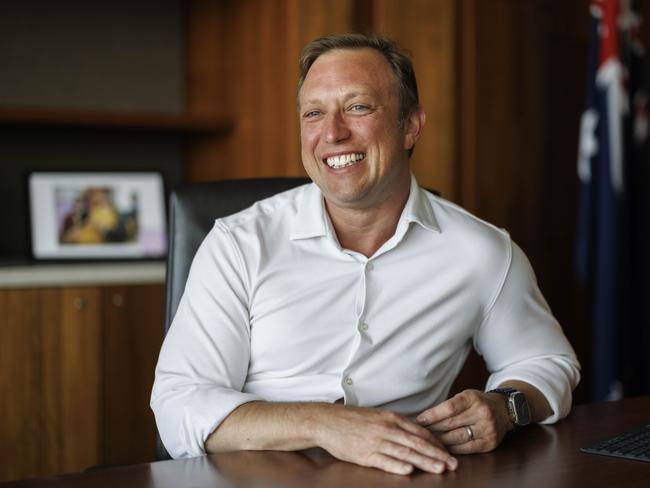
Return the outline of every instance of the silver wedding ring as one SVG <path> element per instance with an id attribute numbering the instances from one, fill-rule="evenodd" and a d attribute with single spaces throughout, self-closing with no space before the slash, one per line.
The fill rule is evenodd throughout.
<path id="1" fill-rule="evenodd" d="M 473 440 L 474 439 L 474 435 L 473 431 L 470 426 L 465 426 L 465 429 L 468 435 L 468 442 Z"/>

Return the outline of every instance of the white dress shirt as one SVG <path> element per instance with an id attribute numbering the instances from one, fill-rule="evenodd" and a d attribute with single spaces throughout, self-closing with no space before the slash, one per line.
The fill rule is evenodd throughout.
<path id="1" fill-rule="evenodd" d="M 204 442 L 226 416 L 239 405 L 256 400 L 279 402 L 332 402 L 344 397 L 345 404 L 388 409 L 412 417 L 445 399 L 472 346 L 482 355 L 491 374 L 486 389 L 495 387 L 506 380 L 523 380 L 542 391 L 554 412 L 545 422 L 553 422 L 569 413 L 572 391 L 579 379 L 579 365 L 571 347 L 542 297 L 527 259 L 506 232 L 484 222 L 451 203 L 420 188 L 412 176 L 410 194 L 394 234 L 371 258 L 340 247 L 324 205 L 322 194 L 313 183 L 268 198 L 235 215 L 218 219 L 196 254 L 176 316 L 162 346 L 151 401 L 163 443 L 174 458 L 204 455 Z"/>

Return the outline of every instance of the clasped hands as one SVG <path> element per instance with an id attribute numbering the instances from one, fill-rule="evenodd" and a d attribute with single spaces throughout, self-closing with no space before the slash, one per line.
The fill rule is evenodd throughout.
<path id="1" fill-rule="evenodd" d="M 341 407 L 325 430 L 329 434 L 323 439 L 322 446 L 339 459 L 397 474 L 409 474 L 416 468 L 433 473 L 440 473 L 457 469 L 458 461 L 452 454 L 464 454 L 490 451 L 499 445 L 506 433 L 512 428 L 503 399 L 497 395 L 474 390 L 466 390 L 453 397 L 423 412 L 413 421 L 396 413 L 377 409 Z"/>

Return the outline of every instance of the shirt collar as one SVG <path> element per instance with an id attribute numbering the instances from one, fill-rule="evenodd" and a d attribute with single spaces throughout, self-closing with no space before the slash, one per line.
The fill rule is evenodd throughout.
<path id="1" fill-rule="evenodd" d="M 297 213 L 291 229 L 290 239 L 294 240 L 325 236 L 329 234 L 328 219 L 322 195 L 318 187 L 313 182 L 305 187 L 305 190 L 299 199 Z"/>
<path id="2" fill-rule="evenodd" d="M 441 232 L 436 217 L 426 190 L 420 187 L 417 182 L 415 176 L 411 173 L 411 183 L 409 196 L 404 209 L 400 218 L 400 223 L 397 224 L 399 229 L 401 222 L 409 223 L 416 222 L 424 228 L 432 231 Z"/>
<path id="3" fill-rule="evenodd" d="M 329 221 L 321 192 L 315 184 L 311 183 L 307 186 L 300 199 L 298 208 L 290 236 L 291 240 L 305 239 L 325 236 L 330 233 Z M 435 214 L 425 190 L 419 187 L 415 176 L 411 174 L 411 179 L 409 197 L 400 218 L 398 225 L 398 232 L 401 227 L 415 221 L 424 228 L 432 231 L 441 232 Z"/>

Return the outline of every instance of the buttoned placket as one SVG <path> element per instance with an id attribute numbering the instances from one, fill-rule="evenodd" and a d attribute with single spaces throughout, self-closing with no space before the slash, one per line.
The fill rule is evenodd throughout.
<path id="1" fill-rule="evenodd" d="M 360 365 L 357 360 L 372 347 L 372 340 L 370 318 L 365 316 L 368 300 L 367 292 L 368 288 L 367 283 L 369 276 L 375 269 L 375 260 L 395 247 L 402 239 L 408 228 L 409 223 L 401 218 L 395 234 L 379 248 L 375 254 L 369 258 L 360 253 L 342 248 L 335 233 L 329 216 L 325 213 L 326 224 L 328 228 L 328 235 L 337 252 L 341 252 L 347 255 L 353 264 L 360 267 L 359 285 L 356 291 L 355 310 L 356 314 L 355 321 L 356 332 L 350 354 L 342 371 L 340 382 L 344 398 L 344 403 L 348 405 L 358 405 L 359 401 L 355 389 L 355 367 Z"/>
<path id="2" fill-rule="evenodd" d="M 363 265 L 360 280 L 363 285 L 363 293 L 362 300 L 357 303 L 357 327 L 358 331 L 361 336 L 361 340 L 368 339 L 369 327 L 368 319 L 365 315 L 366 307 L 368 299 L 367 292 L 368 294 L 368 285 L 367 287 L 368 274 L 375 268 L 371 260 L 366 260 Z"/>
<path id="3" fill-rule="evenodd" d="M 356 253 L 347 252 L 355 261 L 355 265 L 361 265 L 359 268 L 360 272 L 355 303 L 355 322 L 357 330 L 355 337 L 355 345 L 352 349 L 350 356 L 342 373 L 342 387 L 345 394 L 345 404 L 357 404 L 357 397 L 354 387 L 355 382 L 354 375 L 354 365 L 360 353 L 371 347 L 370 325 L 368 319 L 365 315 L 367 307 L 368 297 L 367 292 L 368 288 L 367 284 L 368 276 L 374 269 L 374 265 L 371 259 L 369 259 Z"/>

